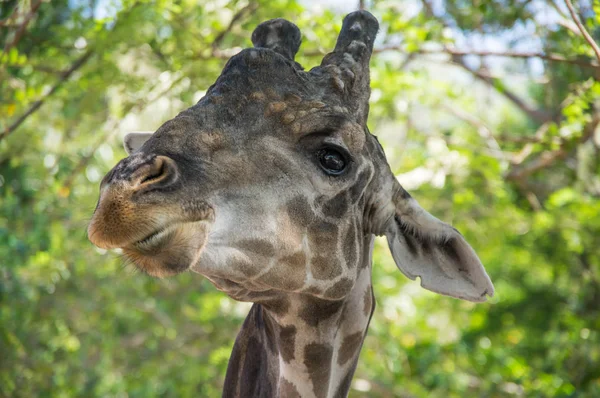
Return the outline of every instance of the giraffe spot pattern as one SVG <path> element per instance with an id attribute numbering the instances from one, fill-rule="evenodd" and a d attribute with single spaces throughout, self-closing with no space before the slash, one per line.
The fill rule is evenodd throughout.
<path id="1" fill-rule="evenodd" d="M 337 241 L 338 226 L 332 223 L 324 221 L 313 222 L 308 228 L 309 240 L 312 250 L 317 252 L 330 251 Z"/>
<path id="2" fill-rule="evenodd" d="M 270 286 L 276 286 L 278 289 L 287 291 L 299 289 L 304 285 L 305 277 L 305 273 L 306 256 L 304 252 L 300 251 L 287 256 L 286 256 L 278 260 L 278 265 L 261 278 L 261 282 Z"/>
<path id="3" fill-rule="evenodd" d="M 343 270 L 342 265 L 338 258 L 332 255 L 328 257 L 321 255 L 317 255 L 311 259 L 311 271 L 314 278 L 320 280 L 329 280 L 334 279 L 340 275 Z"/>
<path id="4" fill-rule="evenodd" d="M 283 360 L 288 363 L 295 358 L 294 347 L 295 349 L 295 340 L 297 331 L 294 325 L 282 327 L 279 334 L 280 338 L 280 354 Z"/>
<path id="5" fill-rule="evenodd" d="M 234 245 L 243 250 L 248 252 L 257 254 L 263 257 L 268 258 L 275 256 L 275 250 L 274 246 L 270 243 L 264 240 L 256 239 L 249 239 L 245 240 L 241 240 Z"/>
<path id="6" fill-rule="evenodd" d="M 316 220 L 316 216 L 314 212 L 311 208 L 307 200 L 302 196 L 297 196 L 287 202 L 286 209 L 291 220 L 294 224 L 299 226 L 306 227 L 312 223 Z"/>
<path id="7" fill-rule="evenodd" d="M 283 111 L 287 108 L 287 104 L 284 102 L 273 102 L 268 105 L 267 113 L 266 117 L 275 113 L 279 113 Z"/>
<path id="8" fill-rule="evenodd" d="M 349 227 L 345 234 L 343 243 L 343 247 L 344 259 L 346 263 L 346 268 L 351 269 L 355 267 L 358 260 L 357 253 L 357 244 L 356 227 L 354 223 L 349 226 Z"/>
<path id="9" fill-rule="evenodd" d="M 290 300 L 286 297 L 277 297 L 279 298 L 269 300 L 261 303 L 265 306 L 266 309 L 277 315 L 285 315 L 289 309 L 290 305 Z"/>
<path id="10" fill-rule="evenodd" d="M 343 301 L 330 301 L 320 300 L 309 296 L 305 298 L 305 301 L 299 313 L 299 317 L 310 326 L 315 327 L 321 322 L 326 321 L 339 311 L 343 305 Z"/>
<path id="11" fill-rule="evenodd" d="M 209 131 L 199 135 L 199 139 L 202 144 L 210 151 L 208 152 L 213 152 L 222 149 L 225 145 L 225 141 L 224 137 L 222 133 L 218 131 Z"/>
<path id="12" fill-rule="evenodd" d="M 332 198 L 325 202 L 322 207 L 322 212 L 324 216 L 335 218 L 340 218 L 346 214 L 349 207 L 349 203 L 347 194 L 345 190 L 339 193 Z"/>
<path id="13" fill-rule="evenodd" d="M 262 92 L 253 92 L 250 96 L 251 99 L 257 101 L 264 101 L 266 98 L 265 94 Z"/>
<path id="14" fill-rule="evenodd" d="M 366 187 L 370 179 L 370 174 L 369 170 L 363 170 L 357 176 L 356 180 L 352 186 L 349 191 L 349 195 L 352 202 L 355 203 L 363 196 Z"/>
<path id="15" fill-rule="evenodd" d="M 237 259 L 234 259 L 230 260 L 229 265 L 230 269 L 234 270 L 239 271 L 248 277 L 255 275 L 259 270 L 255 268 L 252 264 L 252 263 Z"/>
<path id="16" fill-rule="evenodd" d="M 281 120 L 283 124 L 289 124 L 293 122 L 295 120 L 296 116 L 292 113 L 287 113 L 282 116 Z"/>
<path id="17" fill-rule="evenodd" d="M 294 93 L 289 93 L 289 92 L 284 94 L 284 100 L 292 105 L 298 105 L 302 102 L 302 98 L 298 95 Z"/>
<path id="18" fill-rule="evenodd" d="M 293 384 L 284 378 L 282 378 L 280 384 L 280 395 L 281 397 L 290 398 L 302 398 L 300 394 L 294 384 Z"/>
<path id="19" fill-rule="evenodd" d="M 339 349 L 337 361 L 340 366 L 344 365 L 351 359 L 356 355 L 360 348 L 363 340 L 363 332 L 357 332 L 352 334 L 345 337 Z"/>
<path id="20" fill-rule="evenodd" d="M 326 256 L 320 253 L 330 253 L 337 249 L 338 228 L 335 224 L 323 221 L 315 222 L 308 227 L 308 236 L 311 252 L 317 253 L 311 260 L 311 270 L 314 278 L 321 280 L 328 280 L 333 279 L 341 274 L 343 270 L 340 258 L 335 254 L 331 254 Z"/>
<path id="21" fill-rule="evenodd" d="M 317 398 L 326 397 L 327 393 L 331 369 L 330 365 L 333 352 L 332 346 L 328 344 L 310 343 L 304 349 L 304 364 L 308 370 L 310 379 L 312 383 L 314 393 Z"/>
<path id="22" fill-rule="evenodd" d="M 325 296 L 330 299 L 340 299 L 346 296 L 350 291 L 354 285 L 354 281 L 348 278 L 344 278 L 339 281 L 325 292 Z"/>

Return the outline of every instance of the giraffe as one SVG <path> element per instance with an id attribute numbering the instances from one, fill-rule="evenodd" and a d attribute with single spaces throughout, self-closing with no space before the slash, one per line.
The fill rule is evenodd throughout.
<path id="1" fill-rule="evenodd" d="M 162 125 L 156 132 L 129 134 L 124 140 L 129 156 L 119 162 L 101 181 L 100 197 L 87 231 L 91 242 L 102 249 L 119 248 L 141 270 L 154 277 L 165 277 L 190 270 L 202 275 L 233 299 L 254 303 L 234 343 L 223 387 L 223 397 L 346 397 L 375 305 L 371 277 L 373 237 L 386 235 L 392 255 L 400 271 L 413 280 L 419 277 L 422 287 L 438 293 L 481 303 L 494 293 L 493 285 L 474 251 L 457 230 L 426 212 L 396 180 L 387 162 L 382 147 L 366 126 L 370 90 L 369 63 L 378 26 L 376 18 L 364 10 L 346 15 L 334 50 L 316 67 L 307 72 L 294 59 L 302 40 L 297 26 L 280 18 L 261 23 L 252 34 L 253 46 L 230 58 L 216 82 L 199 102 Z"/>

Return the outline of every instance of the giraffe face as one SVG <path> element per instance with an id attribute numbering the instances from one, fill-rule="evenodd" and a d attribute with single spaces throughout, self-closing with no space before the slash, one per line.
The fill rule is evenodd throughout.
<path id="1" fill-rule="evenodd" d="M 368 96 L 368 58 L 376 30 L 376 20 L 362 17 L 356 21 L 364 28 L 363 41 L 354 43 L 349 52 L 338 54 L 309 72 L 305 72 L 291 58 L 297 49 L 295 41 L 278 48 L 261 47 L 245 50 L 230 60 L 217 81 L 199 103 L 166 123 L 146 140 L 140 134 L 128 137 L 132 152 L 103 179 L 99 203 L 89 228 L 89 237 L 97 246 L 110 248 L 119 247 L 139 268 L 153 276 L 167 276 L 190 269 L 202 273 L 226 291 L 225 284 L 250 291 L 304 291 L 327 298 L 342 298 L 353 285 L 362 251 L 367 187 L 374 174 L 369 138 L 364 126 Z M 289 41 L 297 27 L 276 19 L 257 29 L 252 38 L 258 46 L 263 41 L 277 42 L 278 36 Z"/>
<path id="2" fill-rule="evenodd" d="M 439 258 L 434 249 L 450 240 L 451 231 L 422 216 L 418 207 L 391 174 L 381 147 L 366 128 L 369 92 L 369 61 L 378 24 L 371 14 L 359 12 L 346 17 L 334 52 L 325 57 L 320 66 L 306 72 L 292 59 L 300 43 L 300 32 L 288 21 L 274 20 L 259 25 L 252 37 L 255 48 L 245 50 L 230 59 L 219 78 L 198 103 L 164 124 L 154 134 L 126 136 L 126 147 L 131 155 L 117 164 L 102 181 L 99 201 L 88 230 L 89 239 L 100 248 L 121 248 L 137 267 L 153 276 L 162 277 L 190 270 L 203 274 L 222 290 L 239 300 L 255 300 L 257 296 L 290 292 L 300 292 L 327 299 L 342 299 L 354 286 L 360 266 L 368 265 L 363 260 L 365 236 L 374 233 L 391 235 L 398 253 L 408 246 L 411 256 L 409 266 L 421 258 Z M 401 268 L 409 277 L 420 276 L 419 270 Z M 414 240 L 407 240 L 415 225 L 430 228 L 413 233 Z M 460 245 L 449 250 L 453 253 L 463 250 Z"/>
<path id="3" fill-rule="evenodd" d="M 166 123 L 135 152 L 118 164 L 103 180 L 99 205 L 90 228 L 90 239 L 99 246 L 118 247 L 141 269 L 154 276 L 166 276 L 190 269 L 205 275 L 221 288 L 234 295 L 237 288 L 253 292 L 269 290 L 302 291 L 328 298 L 340 298 L 352 288 L 363 249 L 362 244 L 366 226 L 363 217 L 368 200 L 368 187 L 376 171 L 369 152 L 373 150 L 364 128 L 338 106 L 334 108 L 314 99 L 290 94 L 261 98 L 258 91 L 249 91 L 245 96 L 256 97 L 243 112 L 250 121 L 238 119 L 239 125 L 231 126 L 214 118 L 213 124 L 202 123 L 185 113 Z M 208 112 L 222 109 L 208 98 Z M 293 117 L 294 123 L 284 123 Z"/>

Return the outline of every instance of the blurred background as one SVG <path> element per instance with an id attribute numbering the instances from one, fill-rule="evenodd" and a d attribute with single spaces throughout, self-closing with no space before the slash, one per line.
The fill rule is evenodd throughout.
<path id="1" fill-rule="evenodd" d="M 250 33 L 259 22 L 281 16 L 298 24 L 304 37 L 297 60 L 309 70 L 333 47 L 344 15 L 362 5 L 378 17 L 381 27 L 372 61 L 371 131 L 379 136 L 398 179 L 425 208 L 461 231 L 480 256 L 496 286 L 496 296 L 488 303 L 478 305 L 428 293 L 397 271 L 384 241 L 378 241 L 373 272 L 377 306 L 352 386 L 351 397 L 600 397 L 600 65 L 591 43 L 600 40 L 600 1 L 576 1 L 572 14 L 562 0 L 374 0 L 370 1 L 264 0 L 150 1 L 114 0 L 0 0 L 0 339 L 0 397 L 219 397 L 233 340 L 250 306 L 227 298 L 199 275 L 188 273 L 160 281 L 136 272 L 116 253 L 95 249 L 86 238 L 86 225 L 95 207 L 100 179 L 123 156 L 122 135 L 135 130 L 153 130 L 200 99 L 231 55 L 250 45 Z"/>

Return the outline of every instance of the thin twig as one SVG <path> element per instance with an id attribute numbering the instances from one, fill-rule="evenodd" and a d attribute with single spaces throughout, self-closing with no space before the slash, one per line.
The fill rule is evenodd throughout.
<path id="1" fill-rule="evenodd" d="M 564 159 L 572 150 L 568 147 L 567 142 L 563 142 L 560 148 L 556 150 L 543 152 L 535 159 L 521 167 L 515 168 L 508 172 L 505 176 L 505 180 L 522 181 L 528 176 L 555 163 L 558 160 Z M 592 136 L 600 122 L 600 113 L 594 113 L 592 119 L 584 128 L 581 137 L 577 141 L 578 143 L 582 143 L 586 141 Z"/>
<path id="2" fill-rule="evenodd" d="M 458 65 L 478 79 L 493 88 L 499 93 L 503 95 L 532 119 L 540 123 L 544 123 L 552 119 L 551 114 L 543 110 L 533 108 L 522 99 L 511 91 L 504 87 L 502 87 L 497 84 L 497 80 L 489 76 L 478 71 L 473 70 L 467 66 L 463 59 L 457 56 L 454 60 Z"/>
<path id="3" fill-rule="evenodd" d="M 92 50 L 88 50 L 85 54 L 73 63 L 71 67 L 61 74 L 61 77 L 43 97 L 33 103 L 29 109 L 20 116 L 0 133 L 0 141 L 1 141 L 14 131 L 22 123 L 31 115 L 36 112 L 51 95 L 53 95 L 62 84 L 69 79 L 72 74 L 87 62 L 93 53 Z"/>
<path id="4" fill-rule="evenodd" d="M 537 171 L 545 168 L 551 165 L 558 160 L 563 159 L 567 156 L 568 152 L 565 147 L 561 147 L 560 149 L 552 151 L 543 152 L 536 158 L 523 167 L 515 169 L 508 173 L 505 178 L 508 180 L 521 180 Z"/>
<path id="5" fill-rule="evenodd" d="M 231 32 L 239 20 L 240 20 L 248 14 L 254 11 L 258 8 L 258 3 L 253 1 L 243 7 L 234 14 L 228 26 L 218 34 L 213 41 L 211 46 L 213 53 L 218 52 L 218 48 L 222 43 L 227 34 Z"/>
<path id="6" fill-rule="evenodd" d="M 424 54 L 422 55 L 448 54 L 454 56 L 467 56 L 469 55 L 486 57 L 484 56 L 511 58 L 517 58 L 524 59 L 537 58 L 553 62 L 566 63 L 594 69 L 600 67 L 600 63 L 593 61 L 589 61 L 581 59 L 572 59 L 556 54 L 549 54 L 537 52 L 494 51 L 460 50 L 447 47 L 438 50 L 432 49 L 419 49 L 408 54 Z M 372 53 L 381 53 L 391 51 L 404 51 L 403 47 L 395 45 L 393 46 L 386 46 L 374 49 Z M 303 56 L 308 57 L 323 56 L 327 53 L 317 50 L 303 52 Z"/>
<path id="7" fill-rule="evenodd" d="M 567 58 L 561 55 L 555 54 L 547 54 L 539 52 L 489 51 L 461 50 L 447 48 L 443 50 L 425 50 L 423 49 L 416 51 L 421 54 L 426 54 L 447 53 L 454 56 L 465 56 L 469 55 L 480 56 L 504 57 L 511 58 L 523 58 L 521 59 L 537 58 L 554 62 L 559 62 L 572 64 L 590 68 L 598 68 L 600 64 L 593 61 L 574 59 Z M 386 50 L 385 48 L 381 50 Z"/>
<path id="8" fill-rule="evenodd" d="M 577 16 L 573 6 L 571 0 L 564 0 L 574 21 L 577 26 L 581 32 L 581 33 L 585 39 L 590 45 L 595 53 L 596 56 L 599 62 L 600 60 L 600 49 L 593 39 L 587 31 Z"/>
<path id="9" fill-rule="evenodd" d="M 518 96 L 509 90 L 496 84 L 498 81 L 478 71 L 473 70 L 467 66 L 463 58 L 465 54 L 459 51 L 453 49 L 448 46 L 444 46 L 444 52 L 451 54 L 453 61 L 475 77 L 488 85 L 504 96 L 515 105 L 524 112 L 531 118 L 539 123 L 544 123 L 552 119 L 552 115 L 543 110 L 534 109 Z M 421 0 L 426 15 L 431 18 L 435 19 L 445 27 L 450 28 L 450 27 L 448 22 L 435 15 L 432 5 L 426 0 Z"/>
<path id="10" fill-rule="evenodd" d="M 500 160 L 507 161 L 506 155 L 501 148 L 490 128 L 481 120 L 475 116 L 456 107 L 445 102 L 442 107 L 459 119 L 460 119 L 470 124 L 475 127 L 480 137 L 486 141 L 487 145 L 493 154 L 495 154 Z"/>
<path id="11" fill-rule="evenodd" d="M 4 19 L 0 20 L 0 27 L 6 27 L 10 26 L 8 23 L 11 19 L 16 18 L 17 13 L 19 9 L 19 5 L 17 5 L 12 11 L 10 15 Z"/>
<path id="12" fill-rule="evenodd" d="M 536 132 L 533 137 L 529 137 L 530 141 L 525 144 L 518 153 L 513 156 L 512 161 L 512 165 L 518 165 L 524 162 L 533 152 L 535 143 L 542 142 L 550 127 L 550 123 L 548 122 L 541 125 Z"/>
<path id="13" fill-rule="evenodd" d="M 63 83 L 68 80 L 73 73 L 84 65 L 89 60 L 93 53 L 92 46 L 84 54 L 84 55 L 75 61 L 70 68 L 61 73 L 60 78 L 44 96 L 32 104 L 28 110 L 14 121 L 13 123 L 0 132 L 0 142 L 17 128 L 31 115 L 37 111 L 50 96 L 54 94 Z M 140 2 L 135 2 L 130 7 L 123 15 L 126 15 L 132 12 L 132 10 L 139 6 Z M 121 19 L 117 18 L 117 24 L 119 23 Z M 41 5 L 42 0 L 38 1 Z M 113 32 L 114 30 L 117 25 L 113 27 Z M 32 6 L 32 12 L 34 11 Z"/>
<path id="14" fill-rule="evenodd" d="M 4 57 L 10 50 L 12 48 L 19 42 L 25 31 L 30 21 L 36 13 L 40 6 L 43 0 L 39 0 L 31 6 L 30 12 L 26 15 L 24 20 L 16 31 L 12 41 L 6 43 L 2 53 L 0 56 L 0 63 L 4 58 Z"/>

